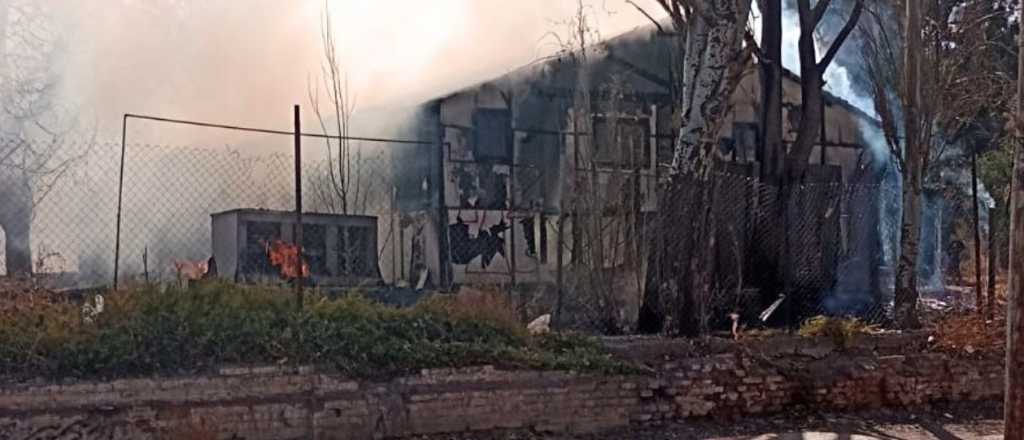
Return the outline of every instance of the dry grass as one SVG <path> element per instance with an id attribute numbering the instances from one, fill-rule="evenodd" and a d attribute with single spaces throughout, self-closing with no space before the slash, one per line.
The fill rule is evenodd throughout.
<path id="1" fill-rule="evenodd" d="M 31 280 L 26 280 L 4 277 L 0 277 L 0 319 L 12 316 L 39 311 L 70 307 L 64 296 L 40 286 Z"/>
<path id="2" fill-rule="evenodd" d="M 463 287 L 454 295 L 438 295 L 428 298 L 418 306 L 434 310 L 440 310 L 454 319 L 464 319 L 481 320 L 517 334 L 523 334 L 525 330 L 508 295 L 496 286 L 485 286 L 481 287 Z"/>
<path id="3" fill-rule="evenodd" d="M 856 337 L 857 335 L 866 334 L 870 334 L 878 330 L 877 326 L 867 324 L 855 318 L 842 318 L 821 316 L 817 316 L 806 321 L 802 324 L 798 332 L 799 335 L 805 337 L 831 337 L 838 348 L 848 348 Z"/>

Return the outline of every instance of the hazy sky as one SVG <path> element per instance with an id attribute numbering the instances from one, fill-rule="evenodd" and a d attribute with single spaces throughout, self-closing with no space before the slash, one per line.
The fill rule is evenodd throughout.
<path id="1" fill-rule="evenodd" d="M 322 0 L 91 0 L 87 2 L 49 1 L 67 51 L 63 92 L 66 99 L 79 105 L 84 123 L 97 125 L 103 139 L 118 140 L 122 112 L 131 112 L 290 129 L 291 107 L 295 103 L 308 107 L 307 81 L 319 79 L 322 54 L 320 19 L 324 4 Z M 577 0 L 328 0 L 338 44 L 359 109 L 415 104 L 420 100 L 509 71 L 557 48 L 549 33 L 566 35 L 565 21 L 574 13 Z M 232 144 L 252 140 L 252 136 L 133 123 L 131 141 L 167 144 Z M 587 11 L 606 38 L 646 23 L 647 19 L 622 0 L 585 0 Z M 639 1 L 658 13 L 654 0 Z M 314 123 L 307 108 L 307 127 Z"/>

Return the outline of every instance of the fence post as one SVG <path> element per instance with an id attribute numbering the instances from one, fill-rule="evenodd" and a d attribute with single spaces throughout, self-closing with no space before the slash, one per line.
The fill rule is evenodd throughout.
<path id="1" fill-rule="evenodd" d="M 973 148 L 971 155 L 972 203 L 973 207 L 974 249 L 975 287 L 976 303 L 977 313 L 983 314 L 985 306 L 984 296 L 981 283 L 982 278 L 981 271 L 981 263 L 980 222 L 978 200 L 977 160 L 977 148 Z M 988 307 L 994 307 L 994 304 L 989 304 Z"/>
<path id="2" fill-rule="evenodd" d="M 122 132 L 121 153 L 119 170 L 118 195 L 115 240 L 115 250 L 113 274 L 113 290 L 117 291 L 118 287 L 121 236 L 122 208 L 124 176 L 126 145 L 126 127 L 129 114 L 124 114 L 122 124 Z"/>
<path id="3" fill-rule="evenodd" d="M 295 169 L 295 197 L 296 209 L 295 239 L 295 243 L 297 250 L 297 274 L 295 287 L 297 308 L 301 309 L 303 302 L 303 287 L 304 282 L 303 261 L 303 249 L 302 251 L 303 237 L 302 191 L 301 156 L 301 137 L 300 106 L 295 104 L 293 109 L 294 123 L 294 147 Z"/>

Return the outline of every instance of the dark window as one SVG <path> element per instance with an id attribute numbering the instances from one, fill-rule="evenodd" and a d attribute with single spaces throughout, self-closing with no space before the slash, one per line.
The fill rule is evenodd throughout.
<path id="1" fill-rule="evenodd" d="M 540 263 L 547 263 L 548 259 L 547 244 L 547 224 L 544 216 L 540 216 L 539 228 L 537 227 L 536 218 L 531 216 L 523 218 L 520 222 L 523 232 L 523 238 L 526 243 L 526 255 L 538 259 Z M 539 230 L 539 236 L 537 232 Z"/>
<path id="2" fill-rule="evenodd" d="M 735 139 L 723 137 L 718 139 L 718 144 L 719 154 L 723 157 L 733 159 L 735 158 L 736 144 Z"/>
<path id="3" fill-rule="evenodd" d="M 245 273 L 276 274 L 277 270 L 270 263 L 266 248 L 267 245 L 275 240 L 281 239 L 281 224 L 274 222 L 264 222 L 250 221 L 246 225 L 245 261 L 242 270 Z"/>
<path id="4" fill-rule="evenodd" d="M 595 160 L 600 166 L 622 168 L 649 168 L 651 145 L 649 119 L 628 117 L 616 118 L 611 118 L 603 116 L 595 116 L 593 121 L 595 137 Z"/>
<path id="5" fill-rule="evenodd" d="M 323 225 L 303 224 L 303 258 L 309 264 L 311 273 L 316 275 L 327 273 L 326 254 L 326 227 Z"/>
<path id="6" fill-rule="evenodd" d="M 749 123 L 734 123 L 733 128 L 733 134 L 735 153 L 737 159 L 745 162 L 755 160 L 755 156 L 759 142 L 758 125 Z"/>
<path id="7" fill-rule="evenodd" d="M 371 260 L 369 254 L 370 227 L 340 227 L 338 233 L 338 246 L 337 251 L 338 255 L 339 273 L 344 276 L 372 276 Z"/>
<path id="8" fill-rule="evenodd" d="M 512 146 L 513 148 L 510 111 L 504 109 L 477 109 L 473 114 L 474 137 L 474 151 L 476 160 L 510 162 L 512 157 Z"/>

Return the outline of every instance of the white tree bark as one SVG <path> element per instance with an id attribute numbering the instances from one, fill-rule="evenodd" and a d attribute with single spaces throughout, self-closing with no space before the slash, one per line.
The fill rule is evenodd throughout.
<path id="1" fill-rule="evenodd" d="M 698 173 L 704 178 L 709 166 L 711 149 L 698 147 L 713 145 L 718 136 L 721 120 L 727 110 L 734 86 L 729 80 L 738 63 L 742 63 L 742 46 L 746 22 L 752 0 L 694 0 L 692 14 L 685 22 L 687 28 L 680 29 L 681 20 L 677 20 L 677 32 L 687 35 L 682 77 L 680 128 L 674 152 L 670 175 Z"/>

